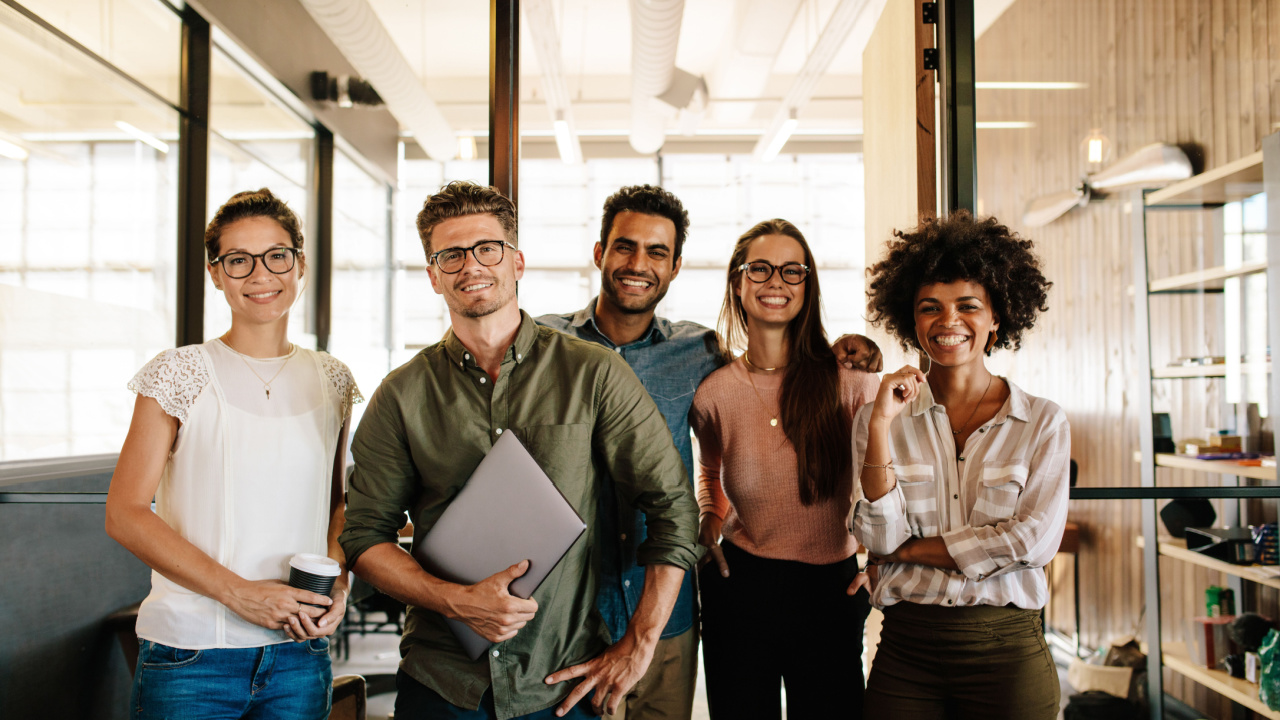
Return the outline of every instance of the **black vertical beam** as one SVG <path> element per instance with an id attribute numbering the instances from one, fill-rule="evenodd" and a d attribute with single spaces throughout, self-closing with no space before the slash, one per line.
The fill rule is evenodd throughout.
<path id="1" fill-rule="evenodd" d="M 331 305 L 333 261 L 334 167 L 334 137 L 331 131 L 322 126 L 316 126 L 315 158 L 313 183 L 315 188 L 315 226 L 313 234 L 313 249 L 310 254 L 312 281 L 315 294 L 314 327 L 318 350 L 327 351 L 331 327 Z"/>
<path id="2" fill-rule="evenodd" d="M 183 109 L 179 123 L 177 270 L 176 344 L 180 346 L 204 342 L 204 291 L 205 257 L 203 239 L 208 201 L 209 122 L 212 47 L 209 23 L 188 4 L 184 9 L 181 46 L 180 101 Z"/>
<path id="3" fill-rule="evenodd" d="M 489 126 L 489 179 L 491 184 L 517 204 L 519 137 L 518 125 L 519 101 L 519 0 L 491 0 Z"/>
<path id="4" fill-rule="evenodd" d="M 1139 449 L 1141 454 L 1140 485 L 1146 489 L 1156 487 L 1153 416 L 1148 254 L 1145 200 L 1143 191 L 1139 190 L 1130 194 L 1132 250 L 1134 279 L 1135 336 L 1138 341 L 1135 366 L 1138 382 L 1136 389 L 1139 427 Z M 1148 663 L 1148 695 L 1151 720 L 1161 720 L 1164 716 L 1164 708 L 1161 615 L 1161 594 L 1159 564 L 1159 524 L 1156 499 L 1143 499 L 1141 503 L 1141 516 L 1144 545 L 1143 549 L 1145 620 Z"/>
<path id="5" fill-rule="evenodd" d="M 940 174 L 944 207 L 939 209 L 942 215 L 961 209 L 976 212 L 977 159 L 976 154 L 975 68 L 975 49 L 973 0 L 940 0 L 940 21 L 938 29 L 941 98 L 942 152 L 943 161 Z"/>

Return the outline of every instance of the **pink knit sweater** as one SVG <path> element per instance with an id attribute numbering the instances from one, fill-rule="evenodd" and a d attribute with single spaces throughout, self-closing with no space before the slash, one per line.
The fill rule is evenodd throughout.
<path id="1" fill-rule="evenodd" d="M 723 519 L 722 535 L 736 546 L 756 556 L 825 565 L 846 559 L 856 551 L 856 542 L 845 526 L 851 506 L 854 476 L 851 468 L 840 480 L 840 490 L 833 499 L 805 507 L 800 501 L 796 453 L 780 425 L 770 426 L 770 418 L 777 417 L 782 376 L 750 375 L 740 358 L 709 375 L 698 388 L 689 417 L 699 443 L 699 471 L 698 498 L 701 514 L 711 514 Z M 840 390 L 844 409 L 850 419 L 860 406 L 875 399 L 880 379 L 874 374 L 840 368 Z"/>

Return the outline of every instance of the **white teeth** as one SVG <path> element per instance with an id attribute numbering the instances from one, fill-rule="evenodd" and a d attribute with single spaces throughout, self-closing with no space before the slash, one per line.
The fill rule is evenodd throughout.
<path id="1" fill-rule="evenodd" d="M 637 280 L 627 279 L 622 279 L 621 283 L 630 287 L 645 288 L 649 287 L 650 283 L 645 282 Z"/>
<path id="2" fill-rule="evenodd" d="M 964 336 L 941 336 L 934 339 L 936 343 L 943 346 L 956 346 L 964 343 L 968 338 Z"/>
<path id="3" fill-rule="evenodd" d="M 463 292 L 468 292 L 472 291 L 486 288 L 491 286 L 491 284 L 486 283 L 482 284 L 476 284 L 467 286 L 463 288 Z"/>
<path id="4" fill-rule="evenodd" d="M 260 293 L 254 294 L 249 294 L 248 297 L 253 298 L 268 298 L 277 295 L 280 291 L 273 291 L 271 292 Z"/>
<path id="5" fill-rule="evenodd" d="M 785 298 L 759 298 L 759 302 L 763 305 L 774 307 L 783 307 L 790 301 Z"/>

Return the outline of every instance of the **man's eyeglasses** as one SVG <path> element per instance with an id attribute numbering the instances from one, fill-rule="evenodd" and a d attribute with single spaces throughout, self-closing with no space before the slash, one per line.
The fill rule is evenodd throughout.
<path id="1" fill-rule="evenodd" d="M 790 285 L 798 285 L 804 282 L 810 271 L 808 266 L 798 263 L 785 263 L 778 267 L 764 261 L 755 261 L 740 265 L 737 269 L 744 272 L 751 281 L 757 283 L 765 283 L 773 276 L 774 270 L 778 271 L 783 282 Z"/>
<path id="2" fill-rule="evenodd" d="M 466 248 L 447 248 L 436 252 L 428 257 L 428 265 L 436 265 L 444 274 L 455 274 L 461 271 L 465 265 L 468 252 L 470 252 L 478 263 L 483 266 L 493 266 L 502 262 L 506 247 L 516 248 L 508 242 L 499 240 L 486 240 Z"/>
<path id="3" fill-rule="evenodd" d="M 274 274 L 283 274 L 292 270 L 295 264 L 296 256 L 303 252 L 299 249 L 291 247 L 277 247 L 256 255 L 244 252 L 229 252 L 210 261 L 210 265 L 221 264 L 222 270 L 229 278 L 241 279 L 251 276 L 255 269 L 257 261 L 260 259 L 268 271 Z"/>

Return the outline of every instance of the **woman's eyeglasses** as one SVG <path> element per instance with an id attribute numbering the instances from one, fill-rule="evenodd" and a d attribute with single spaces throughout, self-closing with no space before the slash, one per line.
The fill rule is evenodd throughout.
<path id="1" fill-rule="evenodd" d="M 221 264 L 223 272 L 229 277 L 235 279 L 241 279 L 251 276 L 255 269 L 259 258 L 268 271 L 277 275 L 287 273 L 294 268 L 296 256 L 302 253 L 300 249 L 289 247 L 278 247 L 256 255 L 245 252 L 229 252 L 210 261 L 210 265 Z"/>
<path id="2" fill-rule="evenodd" d="M 798 285 L 804 282 L 810 271 L 808 266 L 798 263 L 785 263 L 779 267 L 764 261 L 755 261 L 740 265 L 737 269 L 745 273 L 748 279 L 756 283 L 765 283 L 772 277 L 774 272 L 778 271 L 783 282 L 790 285 Z"/>

